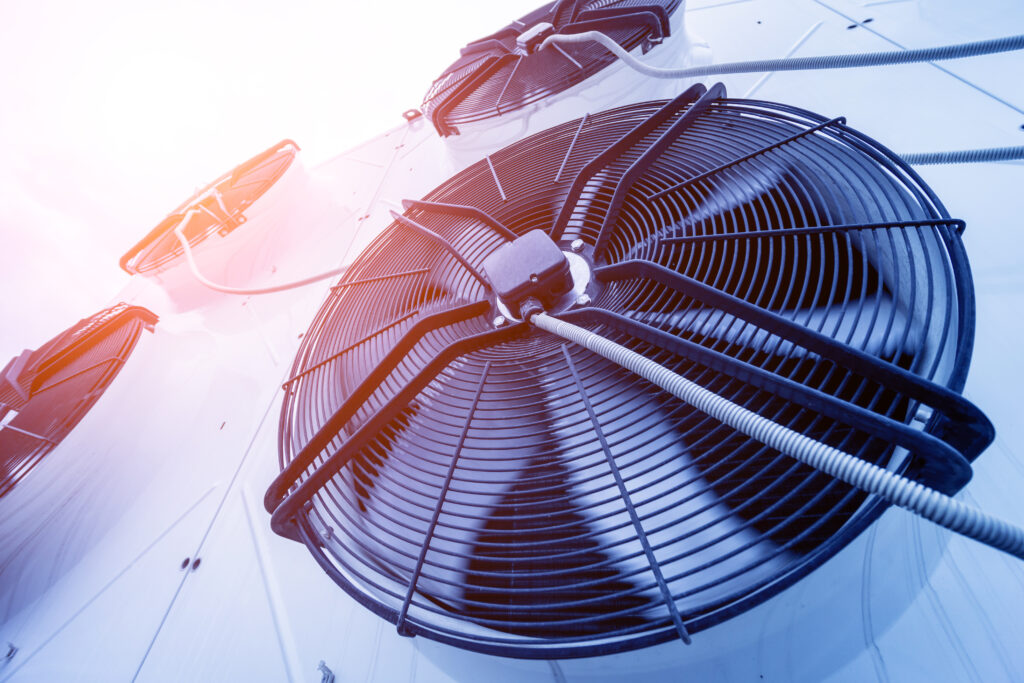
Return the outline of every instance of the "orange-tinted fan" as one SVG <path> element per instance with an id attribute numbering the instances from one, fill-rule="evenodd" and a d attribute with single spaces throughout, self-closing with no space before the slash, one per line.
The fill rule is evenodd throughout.
<path id="1" fill-rule="evenodd" d="M 27 350 L 7 364 L 0 380 L 0 496 L 5 495 L 68 435 L 101 396 L 120 371 L 136 344 L 142 331 L 156 324 L 158 318 L 145 308 L 119 303 L 79 322 L 34 351 Z"/>
<path id="2" fill-rule="evenodd" d="M 277 183 L 292 165 L 300 148 L 290 140 L 283 140 L 210 183 L 173 211 L 140 241 L 121 257 L 120 267 L 130 274 L 145 273 L 159 270 L 183 257 L 183 248 L 173 232 L 191 211 L 192 216 L 188 222 L 184 233 L 193 248 L 217 235 L 225 237 L 241 226 L 246 220 L 244 212 Z"/>

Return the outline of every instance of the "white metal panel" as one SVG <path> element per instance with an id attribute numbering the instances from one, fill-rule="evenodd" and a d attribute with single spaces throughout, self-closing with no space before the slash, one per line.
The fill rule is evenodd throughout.
<path id="1" fill-rule="evenodd" d="M 32 681 L 77 680 L 95 682 L 133 679 L 176 593 L 187 576 L 181 568 L 182 560 L 190 555 L 216 507 L 217 500 L 212 491 L 198 500 L 181 506 L 177 516 L 142 546 L 131 547 L 115 535 L 97 547 L 80 564 L 33 604 L 3 624 L 0 639 L 18 647 L 17 654 L 0 667 L 0 676 L 5 680 Z M 111 557 L 128 556 L 113 572 L 109 566 Z"/>

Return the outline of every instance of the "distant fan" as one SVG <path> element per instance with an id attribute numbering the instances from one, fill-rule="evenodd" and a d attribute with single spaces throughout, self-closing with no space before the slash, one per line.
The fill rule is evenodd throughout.
<path id="1" fill-rule="evenodd" d="M 304 338 L 285 389 L 279 440 L 282 471 L 265 498 L 276 532 L 303 541 L 334 581 L 408 636 L 418 634 L 473 650 L 518 657 L 588 656 L 641 647 L 704 629 L 771 597 L 835 554 L 882 513 L 884 505 L 717 422 L 608 361 L 518 321 L 516 308 L 496 300 L 482 263 L 510 238 L 536 229 L 550 234 L 570 263 L 571 282 L 547 302 L 551 312 L 631 347 L 722 396 L 808 435 L 952 493 L 970 478 L 969 462 L 992 440 L 991 426 L 978 409 L 955 393 L 963 386 L 973 339 L 973 292 L 958 221 L 951 218 L 929 189 L 893 154 L 845 124 L 785 105 L 727 98 L 721 86 L 694 86 L 672 101 L 626 106 L 572 121 L 518 142 L 454 177 L 406 210 L 351 267 L 326 301 Z"/>
<path id="2" fill-rule="evenodd" d="M 175 229 L 184 224 L 183 233 L 192 249 L 201 272 L 216 281 L 236 286 L 248 285 L 273 267 L 267 260 L 279 254 L 296 236 L 287 230 L 286 209 L 293 209 L 306 181 L 306 175 L 298 160 L 299 146 L 290 140 L 283 140 L 210 183 L 173 211 L 156 227 L 122 256 L 119 264 L 126 272 L 156 278 L 179 302 L 183 308 L 191 306 L 210 294 L 199 286 L 187 269 L 182 246 L 175 234 Z"/>
<path id="3" fill-rule="evenodd" d="M 674 93 L 679 84 L 656 79 L 640 80 L 609 51 L 595 43 L 564 46 L 556 45 L 537 50 L 544 38 L 554 33 L 576 33 L 592 30 L 600 30 L 628 50 L 654 51 L 645 60 L 655 66 L 680 66 L 692 63 L 691 45 L 684 26 L 685 13 L 680 0 L 560 0 L 533 11 L 494 33 L 464 46 L 458 59 L 434 82 L 423 100 L 422 109 L 441 136 L 449 137 L 449 150 L 484 151 L 498 140 L 502 145 L 587 112 L 625 103 L 655 99 Z M 467 158 L 475 162 L 482 155 Z"/>
<path id="4" fill-rule="evenodd" d="M 191 246 L 195 247 L 214 236 L 227 236 L 246 221 L 244 211 L 256 201 L 281 178 L 294 161 L 299 148 L 293 141 L 284 140 L 210 183 L 173 211 L 154 229 L 122 256 L 119 264 L 128 274 L 145 273 L 160 269 L 183 256 L 182 248 L 172 232 L 189 210 L 194 208 L 199 210 L 185 232 Z"/>
<path id="5" fill-rule="evenodd" d="M 26 351 L 8 363 L 0 381 L 0 497 L 8 492 L 77 425 L 114 379 L 134 348 L 143 329 L 153 327 L 158 318 L 146 309 L 121 303 L 82 320 L 35 351 Z"/>

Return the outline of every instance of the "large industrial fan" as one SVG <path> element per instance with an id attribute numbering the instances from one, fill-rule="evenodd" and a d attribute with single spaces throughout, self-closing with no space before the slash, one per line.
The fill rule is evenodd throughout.
<path id="1" fill-rule="evenodd" d="M 992 440 L 991 424 L 960 395 L 970 357 L 974 322 L 972 283 L 960 236 L 963 227 L 899 158 L 845 123 L 776 103 L 728 99 L 720 86 L 691 88 L 672 100 L 625 106 L 571 121 L 518 142 L 463 171 L 405 210 L 358 259 L 331 292 L 303 340 L 285 389 L 279 440 L 282 472 L 266 493 L 274 531 L 304 543 L 339 586 L 408 635 L 420 635 L 473 650 L 514 657 L 569 657 L 610 653 L 692 635 L 773 596 L 835 554 L 882 513 L 885 505 L 734 430 L 599 356 L 529 325 L 504 275 L 547 288 L 542 304 L 550 315 L 588 328 L 771 420 L 948 493 L 966 484 L 972 459 Z M 491 259 L 515 240 L 518 256 L 496 269 Z"/>
<path id="2" fill-rule="evenodd" d="M 7 364 L 0 379 L 0 496 L 6 494 L 35 467 L 42 458 L 60 443 L 85 415 L 118 374 L 134 348 L 143 329 L 152 329 L 157 317 L 146 309 L 121 303 L 82 320 L 34 351 L 27 350 Z"/>

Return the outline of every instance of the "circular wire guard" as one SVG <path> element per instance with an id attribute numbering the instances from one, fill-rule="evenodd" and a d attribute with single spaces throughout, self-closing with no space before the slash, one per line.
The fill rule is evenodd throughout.
<path id="1" fill-rule="evenodd" d="M 462 55 L 434 81 L 423 100 L 422 109 L 442 135 L 457 134 L 457 125 L 497 117 L 571 88 L 589 78 L 617 60 L 616 56 L 594 43 L 551 48 L 531 53 L 517 47 L 517 37 L 540 23 L 550 23 L 558 33 L 575 33 L 587 30 L 601 30 L 628 51 L 660 41 L 669 34 L 668 19 L 682 4 L 679 0 L 562 0 L 538 8 L 491 35 L 468 44 L 462 51 Z"/>
<path id="2" fill-rule="evenodd" d="M 280 179 L 292 164 L 300 148 L 292 140 L 283 140 L 226 173 L 200 190 L 173 211 L 141 240 L 125 253 L 120 260 L 121 268 L 130 274 L 153 272 L 184 256 L 183 249 L 174 232 L 190 211 L 194 212 L 183 233 L 193 248 L 216 234 L 226 235 L 240 226 L 245 219 L 242 213 L 262 196 Z"/>
<path id="3" fill-rule="evenodd" d="M 600 357 L 520 322 L 495 328 L 496 304 L 487 283 L 473 273 L 506 238 L 489 221 L 522 233 L 547 230 L 566 252 L 577 238 L 593 271 L 590 306 L 554 313 L 644 354 L 733 402 L 835 447 L 953 491 L 969 478 L 968 460 L 987 444 L 984 417 L 959 397 L 973 341 L 973 293 L 959 229 L 927 187 L 897 157 L 843 123 L 780 104 L 724 98 L 724 91 L 696 86 L 673 101 L 626 106 L 566 123 L 507 147 L 445 182 L 388 227 L 335 286 L 305 336 L 286 385 L 279 432 L 281 475 L 266 493 L 275 531 L 303 541 L 339 586 L 400 629 L 478 651 L 517 657 L 588 656 L 649 645 L 706 628 L 770 597 L 836 553 L 882 512 L 881 504 L 711 419 Z"/>
<path id="4" fill-rule="evenodd" d="M 0 417 L 4 418 L 0 433 L 0 497 L 6 495 L 63 440 L 88 412 L 118 374 L 134 348 L 144 328 L 157 322 L 156 316 L 146 309 L 121 303 L 79 322 L 32 353 L 16 379 L 8 377 L 6 385 L 0 385 Z M 20 391 L 16 391 L 11 383 L 20 384 Z"/>

